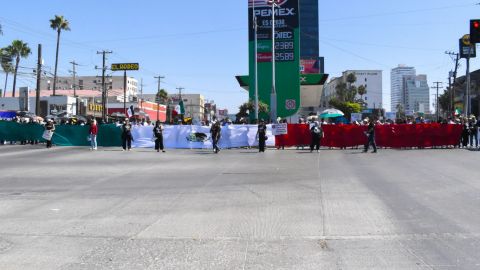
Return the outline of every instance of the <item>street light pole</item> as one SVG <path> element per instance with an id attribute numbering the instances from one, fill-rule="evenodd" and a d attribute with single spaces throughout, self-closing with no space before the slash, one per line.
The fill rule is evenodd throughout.
<path id="1" fill-rule="evenodd" d="M 253 14 L 254 34 L 254 50 L 255 76 L 255 106 L 255 118 L 257 122 L 259 118 L 259 101 L 258 92 L 259 94 L 258 87 L 258 43 L 257 30 L 258 32 L 257 18 L 255 12 L 255 1 L 253 1 Z"/>
<path id="2" fill-rule="evenodd" d="M 275 7 L 277 6 L 276 1 L 277 0 L 272 0 L 268 1 L 272 4 L 272 87 L 270 100 L 270 104 L 271 110 L 270 109 L 271 116 L 271 120 L 272 122 L 276 121 L 277 115 L 277 107 L 276 88 L 276 81 L 275 83 L 276 75 L 275 71 L 276 73 L 275 67 L 276 63 L 275 50 Z"/>
<path id="3" fill-rule="evenodd" d="M 166 77 L 164 76 L 160 76 L 161 75 L 154 77 L 154 78 L 158 79 L 158 83 L 157 98 L 156 97 L 157 103 L 157 121 L 159 121 L 159 114 L 160 98 L 160 89 L 161 79 L 163 79 Z"/>

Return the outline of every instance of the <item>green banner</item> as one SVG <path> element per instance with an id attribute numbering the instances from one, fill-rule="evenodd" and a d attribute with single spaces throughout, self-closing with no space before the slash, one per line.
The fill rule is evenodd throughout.
<path id="1" fill-rule="evenodd" d="M 42 125 L 29 123 L 30 124 L 24 124 L 8 121 L 0 121 L 0 140 L 13 141 L 19 141 L 32 140 L 45 141 L 42 137 L 45 128 Z M 89 126 L 57 125 L 52 140 L 52 144 L 60 146 L 89 146 L 90 142 L 86 139 L 89 135 Z M 110 124 L 106 125 L 99 125 L 99 129 L 97 137 L 97 142 L 99 146 L 109 147 L 114 146 L 121 146 L 121 128 L 116 126 L 115 124 Z"/>

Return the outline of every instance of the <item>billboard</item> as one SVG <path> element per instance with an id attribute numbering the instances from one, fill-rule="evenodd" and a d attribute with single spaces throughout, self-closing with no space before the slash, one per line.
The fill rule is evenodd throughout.
<path id="1" fill-rule="evenodd" d="M 314 60 L 316 59 L 301 59 L 300 62 L 300 70 L 301 74 L 316 74 L 320 73 L 320 59 Z"/>
<path id="2" fill-rule="evenodd" d="M 471 43 L 470 40 L 470 35 L 466 34 L 468 35 L 464 35 L 459 41 L 460 55 L 461 58 L 476 58 L 476 48 L 475 44 Z"/>
<path id="3" fill-rule="evenodd" d="M 272 24 L 273 26 L 272 6 L 265 0 L 249 0 L 248 13 L 249 11 L 249 73 L 250 82 L 249 95 L 252 101 L 255 97 L 255 58 L 258 62 L 258 88 L 259 100 L 269 105 L 270 109 L 270 96 L 272 88 L 272 62 L 273 58 L 272 51 L 273 46 L 275 46 L 275 79 L 277 99 L 277 116 L 284 118 L 293 115 L 298 111 L 300 103 L 300 53 L 299 0 L 275 0 L 276 6 L 274 10 L 275 18 L 275 44 L 272 44 Z M 255 37 L 257 38 L 257 55 L 255 55 Z M 256 21 L 257 27 L 257 32 L 255 36 L 254 21 Z"/>

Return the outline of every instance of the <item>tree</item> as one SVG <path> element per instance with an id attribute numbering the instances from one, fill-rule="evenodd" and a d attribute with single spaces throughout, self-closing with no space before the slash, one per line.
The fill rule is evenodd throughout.
<path id="1" fill-rule="evenodd" d="M 335 87 L 337 97 L 339 100 L 344 102 L 346 100 L 347 92 L 347 84 L 343 82 L 339 82 Z"/>
<path id="2" fill-rule="evenodd" d="M 168 101 L 168 92 L 166 90 L 162 89 L 156 94 L 156 101 L 157 99 L 159 103 L 164 103 Z"/>
<path id="3" fill-rule="evenodd" d="M 13 85 L 12 96 L 15 97 L 16 84 L 16 80 L 18 72 L 19 63 L 21 58 L 26 58 L 30 53 L 31 55 L 31 50 L 28 46 L 28 44 L 20 40 L 14 40 L 11 45 L 9 45 L 6 49 L 8 53 L 9 54 L 13 57 L 15 58 L 14 80 Z"/>
<path id="4" fill-rule="evenodd" d="M 0 48 L 0 63 L 1 67 L 5 73 L 5 83 L 4 87 L 3 96 L 4 98 L 6 94 L 7 85 L 8 81 L 8 75 L 14 71 L 13 64 L 13 59 L 9 52 L 8 52 L 7 48 Z"/>
<path id="5" fill-rule="evenodd" d="M 367 90 L 365 86 L 364 85 L 360 85 L 357 89 L 357 91 L 363 101 L 363 94 L 364 96 L 367 92 Z"/>
<path id="6" fill-rule="evenodd" d="M 355 74 L 354 73 L 350 73 L 349 75 L 348 73 L 346 80 L 349 85 L 350 86 L 357 81 L 357 78 Z"/>
<path id="7" fill-rule="evenodd" d="M 344 102 L 338 99 L 334 98 L 329 101 L 329 105 L 341 111 L 345 114 L 345 119 L 350 119 L 352 113 L 357 113 L 361 112 L 361 105 L 357 103 L 353 102 Z"/>
<path id="8" fill-rule="evenodd" d="M 396 118 L 399 119 L 404 119 L 406 116 L 404 108 L 402 104 L 400 103 L 396 105 L 397 115 L 396 113 Z"/>
<path id="9" fill-rule="evenodd" d="M 236 115 L 236 122 L 239 122 L 241 118 L 245 118 L 252 114 L 255 110 L 255 105 L 254 101 L 251 100 L 239 106 L 239 111 Z M 268 111 L 268 105 L 259 100 L 258 106 L 259 108 L 259 113 L 267 113 Z M 247 114 L 247 109 L 250 112 L 248 113 Z"/>
<path id="10" fill-rule="evenodd" d="M 69 23 L 63 16 L 55 15 L 55 18 L 50 20 L 50 26 L 52 29 L 57 31 L 57 37 L 56 54 L 55 67 L 54 71 L 53 92 L 54 97 L 55 95 L 57 78 L 57 74 L 58 60 L 59 51 L 60 35 L 62 30 L 69 31 L 70 31 Z"/>

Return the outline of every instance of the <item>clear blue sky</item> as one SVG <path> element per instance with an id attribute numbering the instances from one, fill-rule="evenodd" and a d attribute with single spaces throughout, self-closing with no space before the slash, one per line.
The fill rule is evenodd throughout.
<path id="1" fill-rule="evenodd" d="M 170 93 L 176 92 L 176 87 L 185 87 L 186 93 L 201 93 L 208 99 L 213 99 L 222 108 L 227 108 L 235 114 L 239 105 L 248 99 L 247 93 L 238 86 L 235 75 L 248 74 L 247 0 L 223 1 L 218 0 L 202 1 L 128 1 L 124 0 L 112 1 L 85 0 L 79 1 L 28 0 L 3 2 L 0 18 L 4 34 L 0 39 L 0 46 L 6 46 L 15 38 L 29 43 L 34 53 L 20 65 L 28 67 L 35 67 L 37 43 L 43 44 L 45 65 L 54 67 L 56 34 L 49 26 L 49 21 L 55 14 L 64 15 L 70 22 L 72 31 L 62 33 L 59 70 L 59 75 L 67 76 L 71 65 L 67 63 L 74 60 L 82 65 L 78 69 L 80 75 L 96 75 L 101 74 L 93 68 L 101 63 L 101 56 L 96 54 L 99 49 L 113 50 L 107 62 L 140 62 L 141 71 L 129 73 L 138 79 L 144 78 L 144 93 L 156 93 L 157 84 L 153 76 L 161 75 L 166 76 L 161 85 Z M 417 73 L 427 74 L 430 85 L 435 81 L 447 82 L 447 74 L 454 66 L 452 60 L 444 52 L 448 50 L 458 51 L 458 39 L 469 31 L 468 25 L 469 19 L 480 16 L 480 6 L 474 1 L 459 0 L 389 1 L 372 0 L 360 1 L 349 0 L 341 2 L 320 0 L 320 54 L 326 58 L 326 72 L 335 77 L 348 69 L 383 69 L 384 106 L 389 109 L 390 69 L 401 63 L 416 67 Z M 34 87 L 34 76 L 21 76 L 19 86 L 27 85 Z M 480 68 L 479 61 L 475 58 L 472 62 L 472 70 Z M 465 73 L 465 62 L 462 60 L 461 74 Z M 3 75 L 0 84 L 3 89 Z"/>

